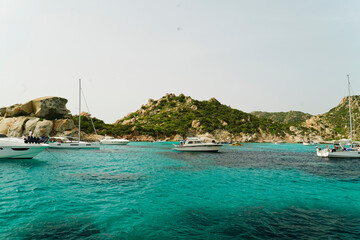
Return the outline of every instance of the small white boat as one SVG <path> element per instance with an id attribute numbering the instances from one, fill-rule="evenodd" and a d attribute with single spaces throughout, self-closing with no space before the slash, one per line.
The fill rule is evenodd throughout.
<path id="1" fill-rule="evenodd" d="M 197 137 L 190 137 L 185 140 L 187 141 L 182 141 L 181 140 L 180 145 L 173 145 L 175 146 L 174 150 L 180 151 L 195 152 L 218 152 L 219 150 L 222 146 L 222 144 L 211 143 L 207 143 L 203 142 Z"/>
<path id="2" fill-rule="evenodd" d="M 313 146 L 317 145 L 317 143 L 310 141 L 306 142 L 303 142 L 303 145 L 306 146 Z"/>
<path id="3" fill-rule="evenodd" d="M 324 148 L 323 149 L 317 146 L 316 148 L 317 154 L 317 156 L 321 157 L 330 158 L 360 158 L 360 148 L 358 147 L 359 143 L 348 139 L 341 139 L 343 140 L 333 141 L 332 146 L 333 144 L 332 148 L 328 147 Z"/>
<path id="4" fill-rule="evenodd" d="M 100 144 L 107 145 L 127 145 L 130 141 L 126 139 L 119 139 L 111 137 L 105 137 L 105 139 L 100 140 Z"/>
<path id="5" fill-rule="evenodd" d="M 14 138 L 0 138 L 0 158 L 3 159 L 3 158 L 10 159 L 8 158 L 17 159 L 31 159 L 44 150 L 49 147 L 49 145 L 44 143 L 25 143 L 24 139 Z"/>
<path id="6" fill-rule="evenodd" d="M 51 137 L 48 144 L 51 147 L 49 148 L 68 149 L 99 149 L 100 147 L 100 143 L 98 142 L 93 142 L 77 141 L 73 141 L 68 138 L 62 137 Z"/>

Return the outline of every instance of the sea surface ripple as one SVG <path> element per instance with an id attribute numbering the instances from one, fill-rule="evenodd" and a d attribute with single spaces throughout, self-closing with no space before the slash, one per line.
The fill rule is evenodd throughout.
<path id="1" fill-rule="evenodd" d="M 360 239 L 360 160 L 350 159 L 329 160 L 315 157 L 315 148 L 298 144 L 271 144 L 249 143 L 239 147 L 224 146 L 219 153 L 189 153 L 172 151 L 172 143 L 131 143 L 126 146 L 102 146 L 100 150 L 60 150 L 50 149 L 38 155 L 35 159 L 25 160 L 4 159 L 0 161 L 0 239 L 324 239 Z"/>

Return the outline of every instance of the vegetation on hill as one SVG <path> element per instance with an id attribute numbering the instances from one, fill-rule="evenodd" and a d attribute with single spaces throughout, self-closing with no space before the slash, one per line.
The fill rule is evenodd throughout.
<path id="1" fill-rule="evenodd" d="M 349 122 L 348 97 L 343 98 L 339 105 L 333 108 L 328 112 L 324 114 L 315 116 L 297 111 L 275 113 L 257 112 L 249 114 L 222 104 L 214 98 L 207 101 L 199 101 L 183 95 L 176 96 L 173 94 L 169 94 L 157 100 L 150 99 L 148 103 L 144 105 L 138 110 L 119 120 L 114 124 L 107 124 L 96 118 L 92 118 L 98 134 L 118 136 L 131 135 L 147 135 L 155 138 L 170 137 L 175 135 L 179 135 L 185 137 L 192 133 L 200 134 L 205 133 L 213 133 L 217 130 L 224 130 L 235 136 L 243 134 L 251 135 L 257 133 L 263 133 L 281 137 L 285 135 L 322 136 L 326 140 L 345 138 L 349 138 Z M 355 139 L 359 139 L 356 134 L 360 128 L 360 117 L 359 104 L 360 96 L 352 96 L 352 114 L 354 122 L 353 129 L 353 135 Z M 94 133 L 92 125 L 89 116 L 82 116 L 82 131 L 89 133 Z M 289 130 L 293 126 L 297 128 L 296 133 Z M 78 116 L 73 116 L 73 121 L 78 122 Z"/>
<path id="2" fill-rule="evenodd" d="M 307 119 L 311 119 L 312 115 L 298 111 L 280 112 L 269 112 L 255 111 L 250 113 L 260 118 L 267 118 L 272 120 L 276 122 L 288 124 L 297 125 L 304 123 Z"/>
<path id="3" fill-rule="evenodd" d="M 339 105 L 333 108 L 328 112 L 324 114 L 318 116 L 317 122 L 321 128 L 325 129 L 329 129 L 330 133 L 329 135 L 329 139 L 333 138 L 337 139 L 342 138 L 349 138 L 350 133 L 349 126 L 349 108 L 348 97 L 344 97 L 339 104 Z M 360 108 L 359 110 L 360 102 L 360 96 L 356 95 L 351 97 L 351 105 L 353 125 L 353 138 L 360 140 L 360 135 L 357 137 L 357 133 L 360 129 L 359 123 L 360 125 Z"/>
<path id="4" fill-rule="evenodd" d="M 204 133 L 212 133 L 216 130 L 225 130 L 234 135 L 259 133 L 261 132 L 283 137 L 285 133 L 292 134 L 287 125 L 276 122 L 270 119 L 260 118 L 222 104 L 213 98 L 208 101 L 199 101 L 183 95 L 176 96 L 173 94 L 168 94 L 157 101 L 150 99 L 148 103 L 144 105 L 137 111 L 118 121 L 114 124 L 106 124 L 101 120 L 94 118 L 94 123 L 98 133 L 104 134 L 121 136 L 130 134 L 141 135 L 148 135 L 156 137 L 168 137 L 176 135 L 187 136 L 189 132 Z M 82 117 L 82 130 L 88 133 L 92 133 L 93 129 L 89 117 Z M 79 120 L 75 116 L 74 121 Z"/>

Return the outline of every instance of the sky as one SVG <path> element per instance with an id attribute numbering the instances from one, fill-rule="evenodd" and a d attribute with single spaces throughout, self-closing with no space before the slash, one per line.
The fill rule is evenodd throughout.
<path id="1" fill-rule="evenodd" d="M 360 95 L 360 1 L 353 0 L 211 0 L 19 0 L 0 0 L 0 108 L 45 96 L 58 96 L 68 99 L 67 107 L 73 115 L 78 113 L 78 79 L 82 78 L 82 86 L 89 109 L 83 104 L 82 111 L 88 111 L 95 117 L 111 123 L 137 110 L 150 99 L 159 99 L 167 93 L 183 94 L 198 100 L 207 100 L 214 97 L 222 103 L 246 112 L 257 111 L 277 112 L 295 110 L 316 115 L 327 112 L 338 104 L 342 98 L 348 94 L 346 74 L 350 74 L 350 79 L 354 94 Z"/>

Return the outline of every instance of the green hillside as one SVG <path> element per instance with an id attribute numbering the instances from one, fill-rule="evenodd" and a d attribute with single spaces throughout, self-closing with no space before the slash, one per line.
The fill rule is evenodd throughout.
<path id="1" fill-rule="evenodd" d="M 135 112 L 122 119 L 118 120 L 115 124 L 105 124 L 102 120 L 95 119 L 95 126 L 100 134 L 117 135 L 119 136 L 131 134 L 136 135 L 147 135 L 157 137 L 169 137 L 177 134 L 186 137 L 189 132 L 204 133 L 212 133 L 216 130 L 224 130 L 234 135 L 260 133 L 260 132 L 270 134 L 277 136 L 282 136 L 286 133 L 293 134 L 289 129 L 287 125 L 275 122 L 271 119 L 259 118 L 255 116 L 222 104 L 214 98 L 207 101 L 201 101 L 195 100 L 182 94 L 178 96 L 172 94 L 169 94 L 157 100 L 150 99 L 148 103 Z M 89 118 L 83 117 L 82 129 L 86 132 L 93 132 Z"/>
<path id="2" fill-rule="evenodd" d="M 339 105 L 333 108 L 328 112 L 324 114 L 318 116 L 317 123 L 324 129 L 328 128 L 331 132 L 330 137 L 331 135 L 335 138 L 349 138 L 349 110 L 348 97 L 344 97 L 339 104 Z M 360 129 L 360 117 L 359 104 L 360 96 L 356 95 L 351 97 L 351 106 L 353 125 L 353 133 L 354 137 L 358 140 L 360 139 L 357 135 Z"/>
<path id="3" fill-rule="evenodd" d="M 171 137 L 177 135 L 184 137 L 194 134 L 201 134 L 208 133 L 212 134 L 218 130 L 222 130 L 227 132 L 234 136 L 258 134 L 263 134 L 268 135 L 267 139 L 274 137 L 293 136 L 308 139 L 312 139 L 315 137 L 321 137 L 326 140 L 349 138 L 349 124 L 348 97 L 343 98 L 338 106 L 334 107 L 327 113 L 315 116 L 297 111 L 272 113 L 262 112 L 255 112 L 249 114 L 222 104 L 214 98 L 207 101 L 198 101 L 182 94 L 178 96 L 172 94 L 169 94 L 157 100 L 150 99 L 147 104 L 143 105 L 140 109 L 119 120 L 113 124 L 107 124 L 97 118 L 93 118 L 98 134 L 118 136 L 151 136 L 155 138 Z M 360 130 L 360 117 L 359 104 L 360 96 L 353 96 L 351 100 L 352 104 L 352 113 L 354 122 L 353 129 L 353 135 L 354 139 L 360 140 L 356 133 Z M 82 120 L 82 130 L 88 133 L 93 133 L 92 125 L 89 117 L 83 115 Z M 73 116 L 74 121 L 78 122 L 78 116 Z"/>
<path id="4" fill-rule="evenodd" d="M 304 122 L 312 117 L 312 115 L 298 111 L 280 112 L 269 112 L 255 111 L 250 113 L 260 118 L 267 118 L 279 123 L 294 124 L 296 125 Z"/>

